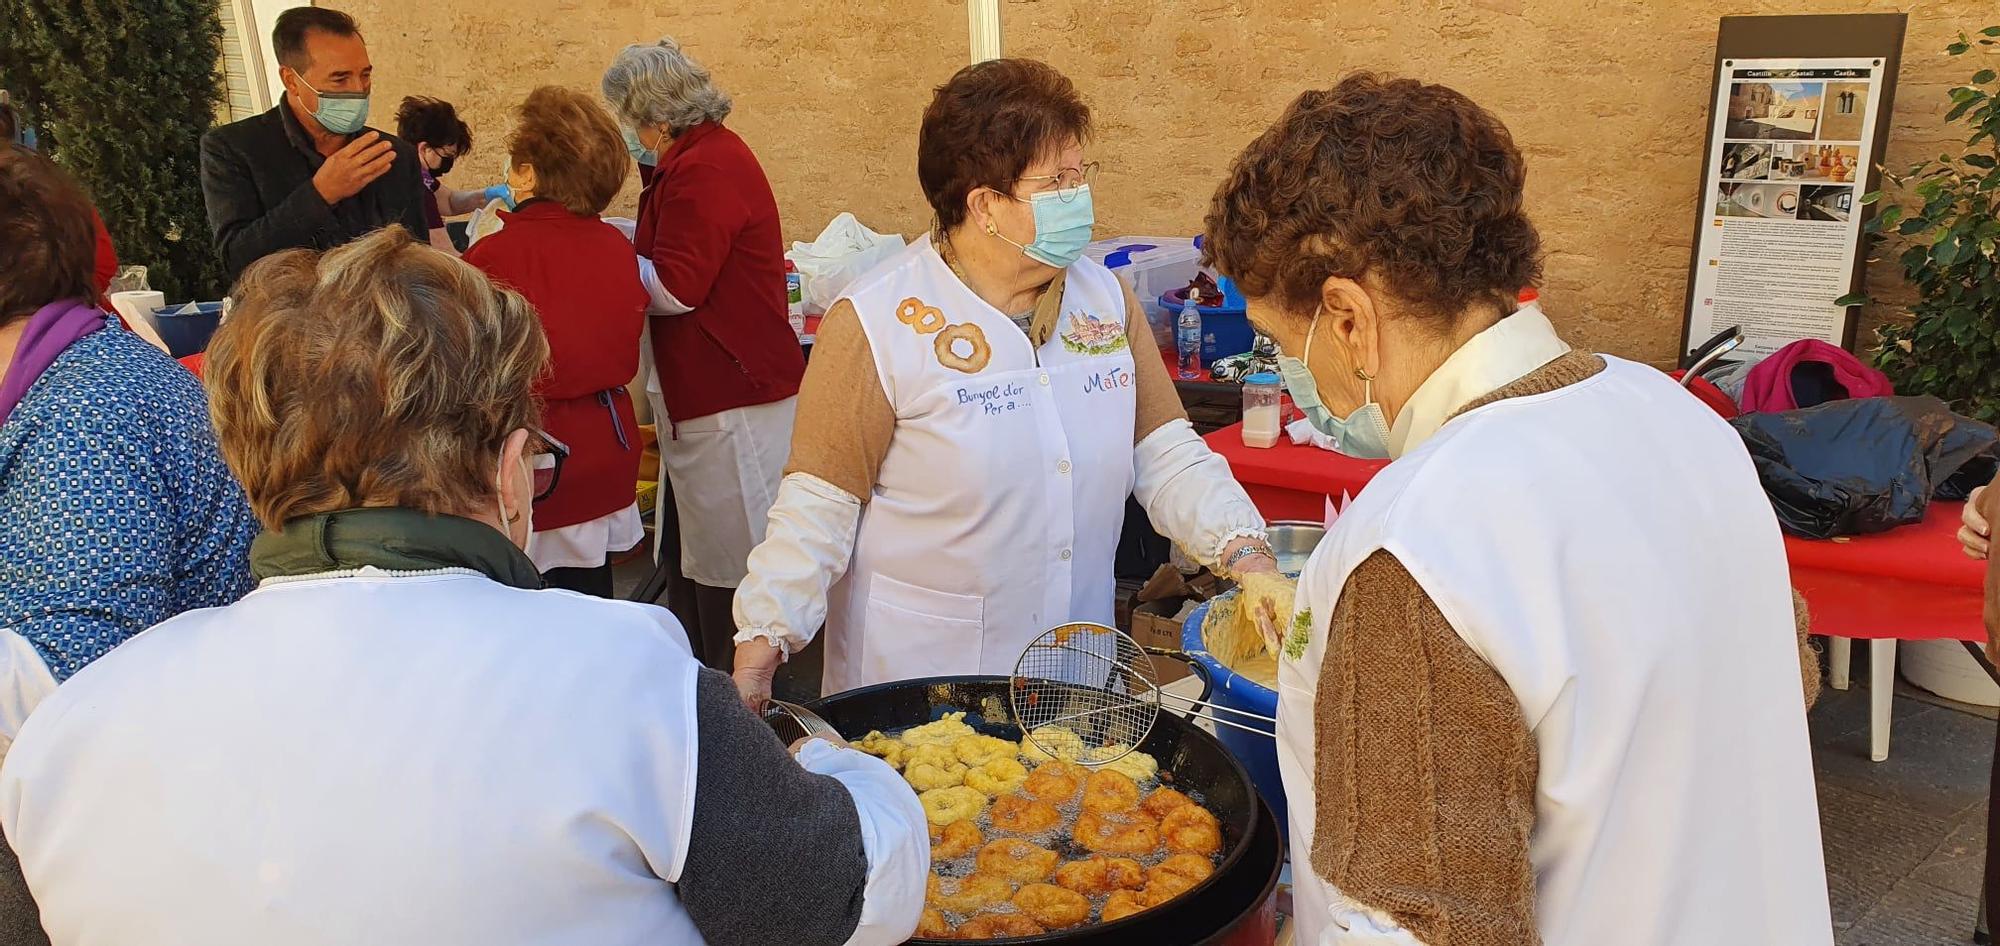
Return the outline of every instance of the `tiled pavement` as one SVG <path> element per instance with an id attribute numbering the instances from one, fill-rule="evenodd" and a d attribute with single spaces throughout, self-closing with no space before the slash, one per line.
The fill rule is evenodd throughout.
<path id="1" fill-rule="evenodd" d="M 1828 691 L 1810 716 L 1832 909 L 1839 946 L 1893 946 L 1969 943 L 1982 882 L 1987 791 L 1994 741 L 1994 720 L 1901 686 L 1895 703 L 1890 760 L 1879 764 L 1869 761 L 1868 693 L 1863 676 L 1849 692 Z"/>

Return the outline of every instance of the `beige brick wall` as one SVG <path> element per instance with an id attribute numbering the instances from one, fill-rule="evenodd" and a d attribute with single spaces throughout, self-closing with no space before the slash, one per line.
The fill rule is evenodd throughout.
<path id="1" fill-rule="evenodd" d="M 1884 11 L 1890 4 L 1811 0 L 1645 0 L 1370 0 L 1340 3 L 1293 0 L 1004 0 L 1007 53 L 1044 58 L 1073 76 L 1095 109 L 1102 130 L 1091 156 L 1107 167 L 1098 199 L 1103 234 L 1194 232 L 1226 161 L 1300 90 L 1364 67 L 1453 85 L 1501 116 L 1529 156 L 1531 208 L 1549 247 L 1545 298 L 1553 317 L 1578 344 L 1659 363 L 1671 360 L 1680 325 L 1717 17 L 1726 14 Z M 914 181 L 914 136 L 928 91 L 966 61 L 967 37 L 963 0 L 691 0 L 678 4 L 613 0 L 342 0 L 368 32 L 385 113 L 403 94 L 421 91 L 455 100 L 467 113 L 481 147 L 456 175 L 462 187 L 481 183 L 498 165 L 507 109 L 535 84 L 553 82 L 594 90 L 602 67 L 622 44 L 672 33 L 706 60 L 738 105 L 732 124 L 755 146 L 776 186 L 790 238 L 808 240 L 833 213 L 849 208 L 878 229 L 921 230 L 927 214 Z M 1939 123 L 1949 89 L 1975 68 L 1941 52 L 1956 32 L 2000 22 L 2000 13 L 1986 0 L 1904 3 L 1911 19 L 1889 157 L 1893 167 L 1950 144 Z M 1870 279 L 1878 292 L 1899 282 L 1893 269 L 1878 265 Z"/>

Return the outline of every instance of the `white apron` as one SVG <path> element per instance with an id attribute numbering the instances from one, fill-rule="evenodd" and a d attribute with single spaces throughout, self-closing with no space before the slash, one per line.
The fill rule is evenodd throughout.
<path id="1" fill-rule="evenodd" d="M 1784 548 L 1772 511 L 1739 439 L 1726 424 L 1652 368 L 1608 358 L 1604 373 L 1551 393 L 1496 402 L 1448 422 L 1437 435 L 1384 470 L 1342 514 L 1307 566 L 1297 598 L 1311 631 L 1287 642 L 1279 673 L 1279 762 L 1291 808 L 1291 850 L 1311 852 L 1315 823 L 1314 704 L 1328 625 L 1349 574 L 1374 551 L 1387 549 L 1403 563 L 1466 642 L 1501 674 L 1520 704 L 1540 752 L 1535 825 L 1530 844 L 1539 932 L 1546 946 L 1825 946 L 1831 942 L 1830 918 Z M 1408 946 L 1414 937 L 1354 904 L 1313 871 L 1306 855 L 1296 864 L 1299 943 L 1315 946 Z"/>
<path id="2" fill-rule="evenodd" d="M 681 539 L 681 575 L 696 584 L 714 588 L 737 588 L 746 576 L 748 554 L 764 539 L 768 519 L 789 456 L 797 398 L 731 409 L 683 421 L 668 417 L 653 359 L 649 317 L 641 334 L 641 373 L 657 436 L 660 460 L 656 470 L 656 482 L 671 485 Z M 664 503 L 655 502 L 653 558 L 659 560 L 664 533 Z"/>
<path id="3" fill-rule="evenodd" d="M 1069 267 L 1058 331 L 1036 352 L 1018 326 L 963 286 L 924 238 L 849 291 L 898 422 L 875 487 L 864 508 L 849 571 L 829 592 L 824 684 L 827 694 L 890 680 L 947 674 L 1010 674 L 1025 646 L 1049 627 L 1075 619 L 1111 623 L 1114 617 L 1114 554 L 1134 473 L 1135 376 L 1125 336 L 1124 290 L 1109 271 L 1088 259 Z"/>

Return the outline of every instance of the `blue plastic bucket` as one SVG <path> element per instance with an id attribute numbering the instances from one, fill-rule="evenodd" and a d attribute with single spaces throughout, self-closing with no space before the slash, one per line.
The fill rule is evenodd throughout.
<path id="1" fill-rule="evenodd" d="M 1255 334 L 1247 319 L 1247 309 L 1241 301 L 1230 302 L 1226 297 L 1224 303 L 1218 305 L 1196 304 L 1202 318 L 1202 359 L 1205 366 L 1217 359 L 1250 351 L 1255 344 Z M 1159 296 L 1159 303 L 1170 318 L 1177 318 L 1186 303 L 1185 289 L 1174 289 Z"/>
<path id="2" fill-rule="evenodd" d="M 1212 604 L 1203 603 L 1184 622 L 1182 648 L 1206 670 L 1214 683 L 1209 701 L 1218 706 L 1276 719 L 1278 699 L 1276 692 L 1228 668 L 1206 651 L 1201 629 Z M 1281 830 L 1288 831 L 1288 811 L 1278 765 L 1275 739 L 1228 726 L 1215 726 L 1215 736 L 1246 770 L 1253 784 L 1276 817 Z M 1269 725 L 1224 712 L 1215 715 L 1261 727 Z"/>
<path id="3" fill-rule="evenodd" d="M 184 305 L 160 307 L 154 311 L 155 323 L 162 340 L 167 344 L 172 357 L 181 358 L 204 352 L 211 337 L 219 325 L 222 313 L 222 302 L 203 302 L 197 304 L 196 311 L 183 313 Z"/>

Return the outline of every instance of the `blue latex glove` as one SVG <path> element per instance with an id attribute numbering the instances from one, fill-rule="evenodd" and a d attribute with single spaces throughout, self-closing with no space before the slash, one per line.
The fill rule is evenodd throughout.
<path id="1" fill-rule="evenodd" d="M 482 191 L 482 197 L 488 201 L 498 199 L 504 201 L 510 210 L 514 207 L 515 203 L 510 186 L 506 182 L 490 186 Z"/>

